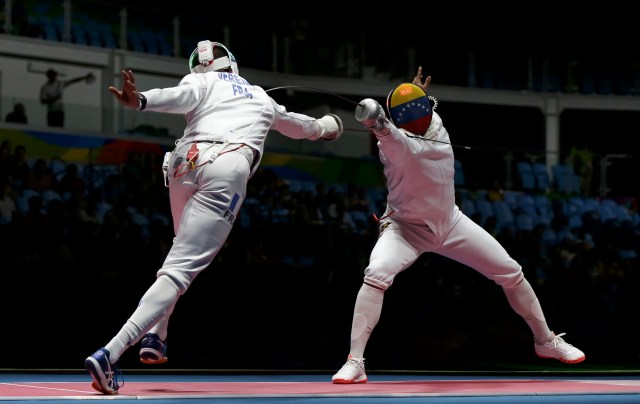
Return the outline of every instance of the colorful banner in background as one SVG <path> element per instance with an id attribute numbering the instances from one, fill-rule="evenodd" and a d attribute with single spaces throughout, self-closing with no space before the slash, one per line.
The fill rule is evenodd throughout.
<path id="1" fill-rule="evenodd" d="M 122 137 L 112 137 L 98 136 L 0 128 L 0 140 L 10 140 L 13 149 L 18 145 L 25 146 L 28 158 L 32 160 L 39 158 L 47 160 L 57 159 L 67 162 L 76 162 L 85 164 L 124 164 L 132 152 L 153 153 L 162 158 L 165 152 L 173 149 L 174 143 L 172 139 L 164 138 L 127 139 Z M 343 184 L 353 183 L 366 187 L 376 187 L 385 186 L 381 163 L 376 160 L 346 158 L 329 156 L 300 155 L 266 151 L 261 162 L 262 168 L 272 168 L 280 178 Z"/>
<path id="2" fill-rule="evenodd" d="M 87 164 L 121 164 L 125 162 L 131 152 L 153 153 L 162 157 L 166 151 L 170 151 L 174 143 L 162 139 L 155 143 L 150 140 L 143 141 L 95 136 L 24 130 L 0 129 L 0 140 L 10 140 L 13 147 L 20 145 L 25 146 L 29 159 L 40 158 L 50 160 L 55 158 L 64 161 L 72 161 Z"/>

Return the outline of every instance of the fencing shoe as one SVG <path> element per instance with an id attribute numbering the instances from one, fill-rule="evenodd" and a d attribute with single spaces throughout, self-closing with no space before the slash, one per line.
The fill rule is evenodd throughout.
<path id="1" fill-rule="evenodd" d="M 153 333 L 148 333 L 143 338 L 141 344 L 141 348 L 139 353 L 140 361 L 146 364 L 160 364 L 168 362 L 167 353 L 167 346 L 166 342 L 161 340 L 157 334 Z"/>
<path id="2" fill-rule="evenodd" d="M 115 364 L 110 364 L 109 357 L 109 351 L 104 348 L 101 348 L 85 360 L 85 367 L 93 379 L 92 387 L 97 390 L 107 395 L 117 395 L 120 387 L 124 385 L 124 381 L 122 379 L 122 375 Z M 117 379 L 119 376 L 122 383 L 120 385 Z"/>
<path id="3" fill-rule="evenodd" d="M 585 360 L 585 354 L 578 349 L 567 343 L 561 338 L 566 333 L 561 333 L 553 338 L 552 340 L 544 344 L 534 343 L 536 355 L 542 358 L 552 358 L 568 364 L 574 364 L 579 363 Z"/>
<path id="4" fill-rule="evenodd" d="M 364 358 L 354 358 L 349 354 L 347 362 L 343 366 L 332 378 L 332 382 L 335 384 L 343 384 L 366 383 L 368 379 L 365 372 Z"/>

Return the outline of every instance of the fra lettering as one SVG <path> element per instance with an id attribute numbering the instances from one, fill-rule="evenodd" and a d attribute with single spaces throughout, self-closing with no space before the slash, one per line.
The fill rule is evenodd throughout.
<path id="1" fill-rule="evenodd" d="M 234 96 L 237 95 L 242 95 L 247 97 L 248 98 L 253 98 L 253 96 L 246 87 L 235 84 L 232 84 L 233 92 Z"/>
<path id="2" fill-rule="evenodd" d="M 224 214 L 224 217 L 227 218 L 227 221 L 232 224 L 234 223 L 235 217 L 232 212 L 231 212 L 227 210 Z"/>

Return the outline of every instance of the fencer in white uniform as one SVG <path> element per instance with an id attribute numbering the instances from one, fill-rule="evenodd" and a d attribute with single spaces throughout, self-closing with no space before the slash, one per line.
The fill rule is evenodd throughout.
<path id="1" fill-rule="evenodd" d="M 365 347 L 380 318 L 385 291 L 392 285 L 396 276 L 411 265 L 424 253 L 435 253 L 469 266 L 502 287 L 512 309 L 524 319 L 533 333 L 535 350 L 538 356 L 557 359 L 566 363 L 579 363 L 585 359 L 584 353 L 566 342 L 548 327 L 536 294 L 523 274 L 521 267 L 494 237 L 459 210 L 455 202 L 454 173 L 454 152 L 448 134 L 439 115 L 434 111 L 425 133 L 411 133 L 391 122 L 378 102 L 370 98 L 362 101 L 356 108 L 355 116 L 377 139 L 380 160 L 383 164 L 388 190 L 386 210 L 379 223 L 379 235 L 364 273 L 364 280 L 356 299 L 352 323 L 350 351 L 346 363 L 332 378 L 333 383 L 363 383 L 367 381 L 364 363 Z M 430 76 L 423 81 L 420 67 L 413 83 L 426 93 L 431 80 Z"/>
<path id="2" fill-rule="evenodd" d="M 166 363 L 166 339 L 169 319 L 180 296 L 185 293 L 199 273 L 210 265 L 228 237 L 246 195 L 247 183 L 259 165 L 268 131 L 274 130 L 290 138 L 299 139 L 336 141 L 343 133 L 342 119 L 331 113 L 318 119 L 302 114 L 287 111 L 258 86 L 252 85 L 240 75 L 234 55 L 223 44 L 202 40 L 192 54 L 189 62 L 191 73 L 185 76 L 176 87 L 156 89 L 138 92 L 132 71 L 123 71 L 122 89 L 109 88 L 121 104 L 139 110 L 183 114 L 186 119 L 186 127 L 174 150 L 166 155 L 163 167 L 169 192 L 175 235 L 173 244 L 162 266 L 157 273 L 157 278 L 141 299 L 139 305 L 117 334 L 108 343 L 86 359 L 85 366 L 93 379 L 93 387 L 106 394 L 117 394 L 119 386 L 116 363 L 124 352 L 143 338 L 140 353 L 141 360 L 146 363 Z"/>

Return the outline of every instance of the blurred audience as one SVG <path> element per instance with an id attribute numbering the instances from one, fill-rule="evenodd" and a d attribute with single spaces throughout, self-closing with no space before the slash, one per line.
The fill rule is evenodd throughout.
<path id="1" fill-rule="evenodd" d="M 157 170 L 162 156 L 134 152 L 127 163 L 90 180 L 77 164 L 68 161 L 64 175 L 55 178 L 46 160 L 36 158 L 28 171 L 15 162 L 24 160 L 25 150 L 18 145 L 18 153 L 11 154 L 11 141 L 0 142 L 0 237 L 3 268 L 10 268 L 15 283 L 29 282 L 30 290 L 14 291 L 22 298 L 37 301 L 53 287 L 58 295 L 75 296 L 89 284 L 100 285 L 91 290 L 99 300 L 120 296 L 117 304 L 131 304 L 139 292 L 121 281 L 123 277 L 136 279 L 135 285 L 144 285 L 161 264 L 172 242 L 173 232 L 162 175 L 141 174 L 145 170 Z M 284 332 L 295 332 L 282 307 L 334 312 L 331 307 L 345 306 L 361 281 L 360 268 L 377 236 L 377 226 L 370 214 L 379 214 L 383 196 L 353 184 L 327 184 L 320 182 L 292 190 L 291 182 L 278 177 L 273 170 L 262 167 L 248 183 L 246 207 L 238 218 L 243 224 L 234 231 L 220 253 L 220 261 L 231 255 L 245 257 L 242 265 L 221 264 L 215 276 L 218 280 L 241 275 L 245 285 L 258 293 L 263 288 L 278 288 L 280 297 L 269 305 L 279 314 L 273 319 Z M 484 225 L 522 265 L 548 310 L 550 321 L 563 310 L 570 310 L 571 321 L 616 329 L 616 334 L 635 334 L 634 326 L 619 316 L 638 306 L 638 254 L 640 250 L 640 232 L 635 222 L 621 222 L 617 219 L 602 220 L 590 212 L 584 214 L 581 228 L 569 228 L 562 199 L 553 201 L 555 218 L 550 223 L 537 225 L 531 230 L 520 230 L 512 225 L 496 230 L 494 217 L 488 217 Z M 473 287 L 466 282 L 457 282 L 457 295 L 437 295 L 441 305 L 458 304 L 461 298 L 474 296 Z M 286 348 L 274 340 L 274 354 L 264 359 L 272 367 L 285 366 Z M 338 341 L 345 330 L 333 320 L 328 320 L 320 338 Z M 408 296 L 423 294 L 423 282 L 401 282 L 396 287 Z M 64 266 L 65 277 L 41 276 L 34 278 L 32 273 L 50 273 L 52 262 Z M 294 292 L 296 283 L 302 280 L 317 287 L 307 297 Z M 16 189 L 11 173 L 29 172 L 21 187 Z M 434 282 L 446 282 L 449 270 L 441 271 L 434 265 Z M 475 188 L 469 197 L 489 198 L 492 190 L 484 194 Z M 220 367 L 233 358 L 222 355 L 215 358 Z M 229 293 L 222 291 L 219 298 L 233 298 Z M 423 337 L 417 336 L 407 343 L 418 343 Z M 204 283 L 217 281 L 206 274 Z M 456 341 L 470 345 L 473 338 Z M 24 211 L 19 208 L 18 199 L 24 200 Z M 140 176 L 152 179 L 147 183 L 140 182 Z M 213 298 L 195 294 L 193 299 Z"/>

